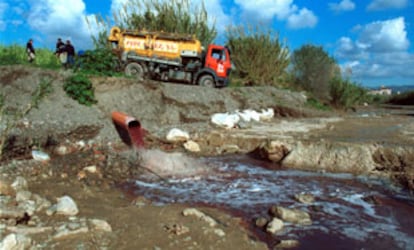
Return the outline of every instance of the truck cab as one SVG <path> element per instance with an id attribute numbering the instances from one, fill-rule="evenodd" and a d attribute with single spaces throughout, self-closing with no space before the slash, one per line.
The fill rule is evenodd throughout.
<path id="1" fill-rule="evenodd" d="M 214 87 L 222 87 L 227 86 L 229 81 L 229 77 L 231 70 L 232 66 L 230 58 L 230 52 L 226 47 L 212 44 L 210 44 L 205 52 L 203 59 L 203 65 L 202 70 L 199 71 L 196 77 L 197 82 L 196 83 L 201 86 Z"/>

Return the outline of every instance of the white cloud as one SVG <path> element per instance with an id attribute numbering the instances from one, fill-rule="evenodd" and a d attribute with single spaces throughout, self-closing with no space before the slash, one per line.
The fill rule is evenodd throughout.
<path id="1" fill-rule="evenodd" d="M 310 28 L 314 27 L 317 23 L 318 22 L 318 18 L 313 14 L 313 12 L 305 8 L 300 10 L 297 14 L 293 14 L 289 16 L 287 20 L 288 22 L 287 24 L 289 28 L 295 29 L 306 28 Z"/>
<path id="2" fill-rule="evenodd" d="M 378 21 L 370 23 L 364 26 L 358 26 L 357 31 L 359 36 L 357 40 L 353 41 L 347 37 L 343 37 L 339 39 L 336 54 L 341 57 L 363 58 L 366 53 L 391 53 L 405 51 L 409 48 L 409 43 L 405 26 L 405 21 L 403 17 L 383 21 Z"/>
<path id="3" fill-rule="evenodd" d="M 375 11 L 377 10 L 394 9 L 398 9 L 405 8 L 408 4 L 408 0 L 374 0 L 367 6 L 367 10 Z"/>
<path id="4" fill-rule="evenodd" d="M 403 51 L 409 48 L 409 42 L 407 38 L 407 33 L 405 27 L 405 22 L 403 17 L 393 19 L 384 21 L 379 21 L 371 23 L 367 25 L 363 28 L 361 32 L 359 41 L 363 44 L 367 44 L 369 51 L 382 52 L 388 52 Z"/>
<path id="5" fill-rule="evenodd" d="M 71 39 L 75 47 L 83 48 L 92 46 L 90 36 L 91 36 L 86 19 L 85 3 L 81 0 L 72 0 L 69 5 L 66 0 L 37 0 L 35 1 L 31 1 L 30 9 L 28 18 L 28 22 L 33 31 L 34 30 L 45 35 L 45 41 L 40 41 L 46 43 L 54 42 L 58 36 L 64 39 Z"/>
<path id="6" fill-rule="evenodd" d="M 314 27 L 318 23 L 318 19 L 314 13 L 310 10 L 306 8 L 301 9 L 293 3 L 293 0 L 258 0 L 254 1 L 248 0 L 235 0 L 235 4 L 236 4 L 240 7 L 242 12 L 246 13 L 245 16 L 251 17 L 248 19 L 254 19 L 260 21 L 268 21 L 274 18 L 281 21 L 287 21 L 287 27 L 293 29 L 306 28 L 310 28 Z"/>
<path id="7" fill-rule="evenodd" d="M 288 18 L 291 14 L 297 11 L 297 6 L 293 4 L 293 0 L 258 0 L 254 1 L 250 0 L 235 0 L 234 2 L 238 5 L 245 11 L 254 13 L 258 13 L 260 18 L 266 19 L 270 19 L 274 17 L 280 20 L 284 20 Z"/>
<path id="8" fill-rule="evenodd" d="M 328 5 L 331 10 L 337 12 L 350 11 L 355 9 L 355 3 L 353 1 L 349 0 L 342 0 L 341 2 L 337 3 L 329 3 Z"/>
<path id="9" fill-rule="evenodd" d="M 359 25 L 355 30 L 358 34 L 358 38 L 354 41 L 348 37 L 343 37 L 339 39 L 335 56 L 342 60 L 342 69 L 351 69 L 354 78 L 363 79 L 375 78 L 379 80 L 383 78 L 399 77 L 404 78 L 414 77 L 414 71 L 411 70 L 414 68 L 414 54 L 409 53 L 409 41 L 407 37 L 406 26 L 405 21 L 403 17 L 393 19 L 373 22 L 363 26 Z"/>

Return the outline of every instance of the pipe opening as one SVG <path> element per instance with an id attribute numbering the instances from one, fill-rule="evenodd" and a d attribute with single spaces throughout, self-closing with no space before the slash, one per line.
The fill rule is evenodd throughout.
<path id="1" fill-rule="evenodd" d="M 141 125 L 139 121 L 135 120 L 128 122 L 128 128 L 132 128 L 141 127 Z"/>

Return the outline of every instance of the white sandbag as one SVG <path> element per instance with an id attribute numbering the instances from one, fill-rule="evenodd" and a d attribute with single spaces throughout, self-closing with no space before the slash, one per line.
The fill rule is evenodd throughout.
<path id="1" fill-rule="evenodd" d="M 262 109 L 260 114 L 259 112 L 259 114 L 260 120 L 263 121 L 267 121 L 271 120 L 274 116 L 274 112 L 273 108 L 269 108 L 267 109 Z"/>
<path id="2" fill-rule="evenodd" d="M 237 114 L 221 113 L 217 113 L 212 115 L 211 120 L 212 123 L 220 127 L 222 127 L 228 129 L 234 128 L 240 120 L 240 116 Z"/>
<path id="3" fill-rule="evenodd" d="M 247 109 L 242 112 L 245 114 L 245 115 L 250 117 L 250 120 L 259 122 L 260 120 L 260 114 L 256 111 L 251 109 Z"/>
<path id="4" fill-rule="evenodd" d="M 251 121 L 251 117 L 249 113 L 245 113 L 244 111 L 235 110 L 237 111 L 235 111 L 238 116 L 239 114 L 239 118 L 240 117 L 242 121 L 246 122 L 250 122 Z"/>

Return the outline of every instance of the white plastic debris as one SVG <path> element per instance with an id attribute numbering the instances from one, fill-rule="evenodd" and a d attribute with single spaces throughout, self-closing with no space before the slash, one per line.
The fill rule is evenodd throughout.
<path id="1" fill-rule="evenodd" d="M 32 156 L 34 160 L 41 161 L 48 161 L 50 160 L 50 156 L 46 153 L 41 151 L 36 150 L 32 150 Z"/>
<path id="2" fill-rule="evenodd" d="M 259 112 L 259 114 L 260 120 L 262 121 L 266 121 L 271 120 L 274 116 L 274 112 L 273 108 L 270 108 L 266 109 L 262 109 L 260 114 Z"/>
<path id="3" fill-rule="evenodd" d="M 245 114 L 247 115 L 245 116 L 250 116 L 250 118 L 251 120 L 259 122 L 260 120 L 260 114 L 256 111 L 251 109 L 247 109 L 242 112 Z"/>
<path id="4" fill-rule="evenodd" d="M 174 128 L 170 130 L 166 137 L 167 140 L 172 142 L 187 141 L 188 141 L 190 137 L 188 132 L 183 131 L 177 128 Z"/>
<path id="5" fill-rule="evenodd" d="M 217 113 L 212 115 L 211 119 L 212 123 L 220 127 L 223 127 L 228 129 L 236 127 L 236 125 L 240 125 L 237 127 L 240 127 L 243 122 L 248 123 L 253 121 L 258 122 L 263 121 L 267 121 L 271 120 L 274 116 L 274 112 L 273 108 L 269 108 L 265 109 L 262 109 L 261 112 L 256 112 L 258 111 L 252 109 L 248 109 L 241 111 L 237 110 L 233 113 Z"/>
<path id="6" fill-rule="evenodd" d="M 237 114 L 221 113 L 217 113 L 212 115 L 211 120 L 212 123 L 220 127 L 222 127 L 228 129 L 234 128 L 240 120 L 240 116 Z"/>
<path id="7" fill-rule="evenodd" d="M 250 122 L 251 121 L 251 117 L 250 114 L 245 112 L 246 111 L 241 111 L 237 110 L 235 111 L 238 116 L 239 114 L 239 118 L 240 117 L 242 121 L 246 122 Z"/>

